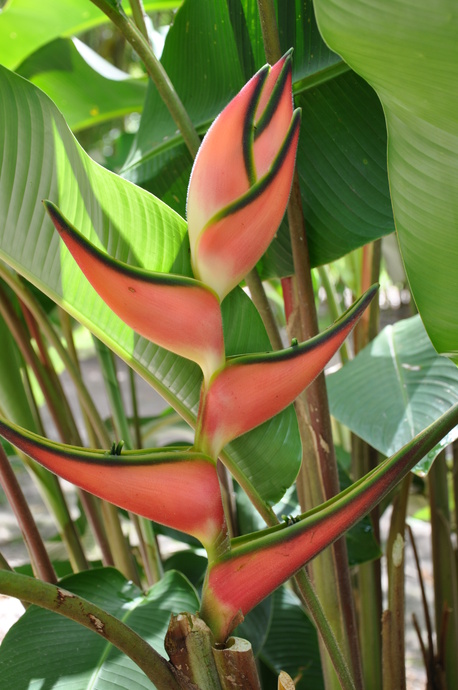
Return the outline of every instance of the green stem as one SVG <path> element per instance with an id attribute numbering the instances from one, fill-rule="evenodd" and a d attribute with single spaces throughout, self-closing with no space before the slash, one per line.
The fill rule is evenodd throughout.
<path id="1" fill-rule="evenodd" d="M 380 559 L 359 565 L 357 573 L 359 604 L 359 624 L 363 671 L 365 686 L 375 690 L 382 688 L 382 656 L 380 626 L 382 611 L 381 571 Z M 363 291 L 379 281 L 381 256 L 381 242 L 377 241 L 364 246 L 361 252 L 361 262 L 359 291 Z M 368 345 L 377 335 L 379 328 L 379 300 L 373 300 L 368 309 L 363 315 L 354 332 L 355 354 Z M 352 466 L 355 478 L 361 478 L 378 465 L 378 453 L 359 437 L 352 435 Z M 378 505 L 370 514 L 375 536 L 379 540 L 379 510 Z M 391 626 L 396 625 L 396 618 L 391 618 Z"/>
<path id="2" fill-rule="evenodd" d="M 140 586 L 139 578 L 132 555 L 129 550 L 127 540 L 122 531 L 118 509 L 112 504 L 102 500 L 101 505 L 102 514 L 111 551 L 113 555 L 115 567 L 127 577 Z"/>
<path id="3" fill-rule="evenodd" d="M 93 340 L 98 358 L 100 363 L 108 399 L 112 415 L 115 432 L 118 441 L 123 439 L 126 449 L 133 449 L 133 441 L 128 421 L 125 412 L 125 408 L 118 380 L 114 357 L 112 351 L 98 339 L 93 336 Z"/>
<path id="4" fill-rule="evenodd" d="M 0 313 L 3 317 L 19 348 L 26 364 L 31 368 L 39 384 L 47 403 L 50 413 L 63 441 L 70 432 L 65 419 L 60 413 L 59 397 L 55 390 L 52 386 L 47 372 L 32 346 L 25 326 L 18 316 L 9 300 L 7 294 L 0 285 Z"/>
<path id="5" fill-rule="evenodd" d="M 357 586 L 359 606 L 359 619 L 360 641 L 362 653 L 363 674 L 365 687 L 375 690 L 380 690 L 382 686 L 382 665 L 381 632 L 382 603 L 380 558 L 373 561 L 360 564 L 357 570 Z M 377 466 L 378 455 L 376 451 L 356 435 L 352 435 L 352 465 L 354 477 L 361 478 Z M 379 509 L 377 505 L 370 513 L 375 538 L 379 540 Z"/>
<path id="6" fill-rule="evenodd" d="M 244 279 L 250 291 L 251 298 L 260 314 L 270 340 L 273 349 L 278 350 L 282 349 L 283 345 L 278 327 L 269 302 L 258 273 L 255 266 Z"/>
<path id="7" fill-rule="evenodd" d="M 91 0 L 118 28 L 128 42 L 135 50 L 143 62 L 147 71 L 182 135 L 186 146 L 194 159 L 200 145 L 200 139 L 189 116 L 162 65 L 154 54 L 149 43 L 138 28 L 128 18 L 121 9 L 115 7 L 107 0 Z"/>
<path id="8" fill-rule="evenodd" d="M 222 690 L 212 650 L 214 639 L 209 627 L 199 616 L 188 613 L 183 613 L 176 615 L 172 614 L 164 644 L 165 648 L 174 667 L 182 669 L 197 690 Z"/>
<path id="9" fill-rule="evenodd" d="M 330 415 L 324 376 L 320 375 L 309 387 L 302 397 L 305 403 L 302 414 L 298 416 L 303 446 L 303 464 L 297 480 L 298 493 L 302 500 L 302 510 L 308 510 L 336 494 L 339 490 L 338 472 L 332 436 Z M 323 603 L 326 615 L 331 622 L 340 647 L 348 658 L 357 688 L 362 689 L 362 673 L 355 612 L 345 539 L 341 539 L 315 559 L 312 566 L 313 577 L 319 598 Z M 287 212 L 290 231 L 294 270 L 294 314 L 298 320 L 301 341 L 318 334 L 318 322 L 315 303 L 299 179 L 296 170 L 293 180 Z M 280 58 L 280 44 L 273 0 L 258 0 L 258 8 L 261 20 L 266 55 L 271 62 Z M 339 681 L 333 670 L 336 662 L 323 653 L 322 657 L 327 686 L 338 689 Z"/>
<path id="10" fill-rule="evenodd" d="M 383 640 L 383 644 L 389 652 L 385 652 L 384 656 L 390 659 L 391 675 L 395 680 L 394 687 L 404 688 L 406 683 L 405 668 L 405 602 L 404 571 L 405 555 L 404 551 L 405 527 L 408 499 L 411 483 L 411 473 L 404 478 L 401 484 L 401 489 L 394 501 L 389 534 L 386 547 L 388 580 L 388 607 L 390 614 L 390 638 Z"/>
<path id="11" fill-rule="evenodd" d="M 125 443 L 126 448 L 130 449 L 134 447 L 128 420 L 125 413 L 125 408 L 117 376 L 114 355 L 101 341 L 94 337 L 94 343 L 101 367 L 114 424 L 118 440 L 122 439 Z M 113 507 L 105 510 L 109 515 L 109 521 L 111 537 L 117 545 L 116 550 L 112 544 L 115 561 L 125 574 L 138 583 L 138 575 L 133 564 L 133 560 L 119 526 L 119 515 Z M 143 556 L 149 558 L 153 552 L 144 545 L 142 531 L 138 527 L 137 534 L 140 541 Z M 152 573 L 158 570 L 159 564 L 145 564 L 145 568 Z"/>
<path id="12" fill-rule="evenodd" d="M 443 643 L 438 656 L 444 660 L 444 668 L 448 688 L 458 687 L 458 586 L 456 558 L 451 539 L 448 475 L 445 454 L 443 451 L 435 461 L 428 474 L 430 499 L 434 585 L 436 630 L 438 641 Z M 448 618 L 442 641 L 439 632 L 443 628 L 444 612 L 448 612 Z"/>
<path id="13" fill-rule="evenodd" d="M 32 514 L 15 475 L 12 469 L 2 445 L 0 443 L 0 483 L 9 502 L 15 514 L 30 556 L 33 570 L 37 577 L 51 583 L 57 583 L 57 578 L 55 572 Z"/>
<path id="14" fill-rule="evenodd" d="M 257 0 L 258 12 L 260 19 L 265 54 L 268 62 L 272 65 L 281 58 L 281 49 L 274 0 Z"/>
<path id="15" fill-rule="evenodd" d="M 104 524 L 101 518 L 100 503 L 100 499 L 84 491 L 79 490 L 79 495 L 83 505 L 84 511 L 87 516 L 99 547 L 101 551 L 103 564 L 107 566 L 114 565 L 114 560 L 111 551 Z M 60 322 L 63 335 L 67 344 L 67 348 L 71 363 L 77 370 L 78 378 L 82 381 L 78 357 L 74 343 L 72 329 L 72 320 L 68 313 L 64 310 L 59 308 Z M 101 442 L 104 447 L 109 447 L 109 438 L 104 436 L 106 433 L 105 428 L 101 420 L 97 423 L 98 411 L 95 419 L 90 419 L 83 404 L 81 409 L 84 422 L 89 439 L 89 444 L 95 448 L 97 445 L 97 436 L 94 428 L 99 423 L 103 431 Z M 80 404 L 81 404 L 81 396 L 79 396 Z M 86 391 L 84 384 L 83 389 Z"/>
<path id="16" fill-rule="evenodd" d="M 134 372 L 131 367 L 128 367 L 129 383 L 132 405 L 133 422 L 134 430 L 135 442 L 135 446 L 138 450 L 143 447 L 140 424 L 137 393 L 135 381 L 135 376 Z"/>
<path id="17" fill-rule="evenodd" d="M 336 320 L 341 316 L 342 311 L 339 307 L 337 294 L 334 286 L 329 276 L 329 266 L 319 266 L 317 269 L 321 284 L 325 291 L 327 304 L 332 321 Z M 343 365 L 352 358 L 347 341 L 344 341 L 340 349 L 340 355 Z"/>
<path id="18" fill-rule="evenodd" d="M 142 0 L 129 0 L 129 2 L 131 9 L 134 22 L 137 27 L 146 40 L 149 41 L 148 33 L 145 20 L 145 11 L 143 5 Z"/>
<path id="19" fill-rule="evenodd" d="M 334 668 L 338 677 L 342 690 L 355 690 L 355 685 L 350 671 L 337 641 L 333 630 L 330 625 L 305 568 L 295 575 L 295 581 L 310 614 L 323 640 L 328 652 L 329 656 L 334 662 Z"/>
<path id="20" fill-rule="evenodd" d="M 62 416 L 62 405 L 59 405 L 59 395 L 52 386 L 47 371 L 43 366 L 31 344 L 23 322 L 19 319 L 4 290 L 0 287 L 0 312 L 14 337 L 25 362 L 29 365 L 34 373 L 46 399 L 52 417 L 64 442 L 66 432 L 73 438 L 76 430 L 71 424 L 71 420 Z M 27 462 L 37 478 L 42 480 L 41 487 L 52 508 L 58 524 L 60 533 L 66 544 L 72 566 L 76 570 L 82 570 L 87 568 L 87 562 L 66 502 L 59 483 L 57 479 L 41 469 L 35 468 L 33 463 Z"/>
<path id="21" fill-rule="evenodd" d="M 161 556 L 153 524 L 151 521 L 144 518 L 138 518 L 141 541 L 145 554 L 143 557 L 145 570 L 147 574 L 149 584 L 153 584 L 159 581 L 162 577 L 164 573 Z"/>
<path id="22" fill-rule="evenodd" d="M 11 288 L 30 311 L 39 325 L 41 330 L 48 342 L 56 351 L 76 388 L 81 405 L 91 421 L 91 425 L 95 428 L 100 443 L 108 448 L 109 438 L 94 402 L 85 385 L 77 365 L 63 345 L 41 306 L 24 284 L 22 280 L 7 270 L 5 266 L 0 263 L 0 276 Z M 69 348 L 71 340 L 67 340 Z"/>
<path id="23" fill-rule="evenodd" d="M 162 657 L 144 640 L 126 625 L 102 609 L 82 598 L 55 585 L 42 582 L 33 578 L 4 570 L 0 570 L 0 591 L 4 594 L 30 602 L 71 619 L 100 635 L 106 640 L 114 645 L 136 663 L 159 690 L 180 690 L 183 686 L 177 681 L 177 675 L 171 665 Z"/>

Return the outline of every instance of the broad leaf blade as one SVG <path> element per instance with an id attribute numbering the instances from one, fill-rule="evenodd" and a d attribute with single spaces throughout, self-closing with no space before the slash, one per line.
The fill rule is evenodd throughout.
<path id="1" fill-rule="evenodd" d="M 140 112 L 143 107 L 147 84 L 146 79 L 136 79 L 128 78 L 115 80 L 107 78 L 95 70 L 86 62 L 70 39 L 58 39 L 44 46 L 22 63 L 17 72 L 43 90 L 53 100 L 64 116 L 68 125 L 74 132 L 116 117 L 121 117 L 133 112 Z"/>
<path id="2" fill-rule="evenodd" d="M 449 355 L 458 363 L 458 299 L 457 280 L 458 236 L 456 220 L 458 216 L 458 123 L 458 95 L 456 87 L 458 79 L 458 15 L 452 2 L 439 2 L 399 0 L 393 4 L 381 0 L 316 0 L 315 5 L 320 28 L 326 41 L 358 72 L 375 88 L 383 104 L 388 130 L 388 168 L 395 220 L 404 262 L 415 300 L 433 344 L 439 352 Z"/>
<path id="3" fill-rule="evenodd" d="M 381 106 L 372 89 L 352 73 L 339 57 L 325 45 L 317 29 L 311 3 L 288 0 L 277 2 L 280 33 L 283 53 L 293 46 L 293 85 L 297 104 L 304 112 L 299 142 L 298 163 L 312 266 L 325 263 L 394 230 L 386 170 L 386 133 Z M 225 106 L 234 93 L 234 84 L 241 85 L 238 79 L 249 79 L 265 62 L 256 0 L 242 0 L 229 3 L 224 0 L 204 4 L 198 0 L 185 0 L 166 39 L 163 63 L 200 132 L 208 128 L 217 111 Z M 152 86 L 143 111 L 140 128 L 123 175 L 167 200 L 182 216 L 185 212 L 186 192 L 191 162 L 170 119 Z M 260 264 L 263 276 L 290 275 L 293 270 L 288 230 L 284 222 Z M 186 76 L 182 69 L 184 49 L 194 49 L 199 46 L 198 52 L 187 64 Z M 210 85 L 210 65 L 214 82 Z"/>
<path id="4" fill-rule="evenodd" d="M 458 401 L 458 372 L 455 366 L 445 358 L 436 354 L 418 315 L 383 329 L 376 339 L 340 370 L 327 376 L 331 413 L 341 422 L 383 454 L 389 456 L 396 452 L 419 432 L 434 421 L 453 404 Z M 427 471 L 442 445 L 430 454 L 421 465 L 421 471 Z M 457 431 L 449 435 L 449 442 L 458 435 Z M 362 416 L 361 409 L 366 410 Z"/>
<path id="5" fill-rule="evenodd" d="M 0 672 L 4 687 L 36 689 L 51 687 L 55 690 L 83 690 L 98 687 L 108 690 L 119 690 L 119 678 L 131 690 L 154 690 L 154 685 L 134 663 L 98 635 L 72 621 L 52 612 L 32 606 L 7 634 L 0 648 Z M 182 575 L 174 571 L 170 572 L 144 597 L 138 588 L 113 569 L 106 568 L 82 573 L 65 578 L 61 582 L 63 587 L 94 603 L 123 621 L 150 643 L 160 654 L 165 655 L 163 641 L 172 612 L 195 611 L 198 606 L 198 600 L 194 589 Z"/>
<path id="6" fill-rule="evenodd" d="M 42 3 L 37 3 L 33 0 L 10 0 L 0 14 L 0 64 L 14 70 L 26 57 L 45 44 L 61 36 L 68 37 L 83 32 L 108 21 L 107 17 L 92 3 L 79 0 L 48 0 Z M 146 10 L 161 10 L 169 8 L 174 8 L 179 4 L 179 0 L 148 0 L 144 3 Z M 124 0 L 125 10 L 129 13 L 129 4 Z"/>
<path id="7" fill-rule="evenodd" d="M 321 668 L 317 636 L 316 630 L 308 618 L 297 596 L 291 591 L 285 587 L 281 587 L 272 595 L 272 617 L 267 639 L 260 653 L 260 659 L 278 674 L 282 670 L 287 671 L 293 678 L 300 677 L 296 685 L 297 690 L 321 690 L 324 686 Z"/>

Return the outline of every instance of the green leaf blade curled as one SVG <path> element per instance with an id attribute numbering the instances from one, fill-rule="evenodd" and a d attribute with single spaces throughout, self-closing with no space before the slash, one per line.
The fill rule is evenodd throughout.
<path id="1" fill-rule="evenodd" d="M 421 0 L 413 4 L 406 0 L 389 3 L 379 0 L 316 0 L 315 5 L 319 27 L 327 43 L 346 60 L 350 66 L 374 87 L 383 105 L 388 133 L 388 170 L 395 222 L 407 274 L 417 306 L 435 348 L 458 362 L 458 296 L 457 283 L 458 241 L 457 221 L 458 215 L 458 124 L 458 93 L 456 87 L 458 76 L 458 16 L 452 3 Z"/>
<path id="2" fill-rule="evenodd" d="M 454 403 L 458 402 L 458 371 L 454 365 L 435 351 L 418 315 L 387 327 L 351 361 L 339 370 L 326 377 L 332 415 L 368 443 L 386 456 L 392 455 L 424 428 L 433 422 Z M 416 470 L 426 472 L 442 446 L 440 445 L 425 458 Z M 451 443 L 458 430 L 454 430 L 448 438 Z M 365 409 L 365 414 L 361 416 L 361 408 Z"/>

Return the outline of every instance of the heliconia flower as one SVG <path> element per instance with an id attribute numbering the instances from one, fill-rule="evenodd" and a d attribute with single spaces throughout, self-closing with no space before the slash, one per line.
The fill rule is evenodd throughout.
<path id="1" fill-rule="evenodd" d="M 205 136 L 194 163 L 189 186 L 187 204 L 187 215 L 192 264 L 195 277 L 213 288 L 221 299 L 240 282 L 253 267 L 271 243 L 284 214 L 290 193 L 300 126 L 300 110 L 293 112 L 292 93 L 291 56 L 289 52 L 272 67 L 267 65 L 252 78 L 216 119 Z"/>
<path id="2" fill-rule="evenodd" d="M 234 628 L 249 611 L 320 552 L 341 536 L 360 519 L 374 508 L 417 463 L 458 423 L 458 403 L 393 456 L 382 463 L 363 478 L 320 507 L 301 516 L 287 525 L 283 524 L 260 532 L 233 540 L 231 550 L 210 563 L 202 595 L 201 616 L 209 626 L 218 642 L 223 642 Z"/>
<path id="3" fill-rule="evenodd" d="M 225 362 L 222 320 L 219 301 L 214 291 L 193 278 L 169 274 L 158 273 L 130 266 L 109 256 L 89 242 L 72 224 L 68 222 L 53 203 L 45 200 L 44 205 L 62 239 L 85 276 L 103 300 L 124 322 L 138 333 L 155 343 L 177 354 L 197 362 L 201 367 L 207 380 Z"/>
<path id="4" fill-rule="evenodd" d="M 207 389 L 203 388 L 198 417 L 195 446 L 214 458 L 228 442 L 254 428 L 278 413 L 294 400 L 317 376 L 340 347 L 376 293 L 379 286 L 374 285 L 337 321 L 327 330 L 304 343 L 294 345 L 284 350 L 269 353 L 238 356 L 228 359 L 225 367 L 213 376 Z"/>
<path id="5" fill-rule="evenodd" d="M 109 451 L 86 449 L 53 442 L 0 418 L 0 435 L 27 455 L 47 469 L 83 489 L 120 507 L 169 527 L 182 531 L 198 538 L 210 554 L 214 554 L 220 544 L 227 536 L 219 483 L 214 461 L 200 452 L 178 448 L 153 449 L 137 451 Z"/>

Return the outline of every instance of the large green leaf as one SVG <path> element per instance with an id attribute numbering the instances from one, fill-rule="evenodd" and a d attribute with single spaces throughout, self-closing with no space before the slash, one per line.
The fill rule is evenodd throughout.
<path id="1" fill-rule="evenodd" d="M 0 152 L 2 159 L 0 182 L 0 257 L 61 305 L 134 368 L 193 426 L 197 412 L 201 375 L 197 366 L 158 347 L 136 334 L 108 309 L 79 271 L 45 214 L 41 200 L 47 198 L 55 202 L 70 221 L 93 242 L 119 260 L 156 271 L 191 275 L 186 224 L 180 217 L 150 194 L 95 164 L 79 146 L 52 102 L 32 84 L 0 67 Z M 297 474 L 300 461 L 300 443 L 294 411 L 290 408 L 276 418 L 229 445 L 225 453 L 227 461 L 242 484 L 248 485 L 251 493 L 267 501 L 276 502 Z M 248 297 L 239 288 L 230 294 L 223 304 L 224 334 L 228 354 L 269 350 L 269 343 L 259 316 Z"/>
<path id="2" fill-rule="evenodd" d="M 283 0 L 277 4 L 282 51 L 293 47 L 293 78 L 297 104 L 304 109 L 298 155 L 298 162 L 312 263 L 316 265 L 330 261 L 394 229 L 386 171 L 386 132 L 380 103 L 368 84 L 355 76 L 335 53 L 331 52 L 323 42 L 316 26 L 312 5 L 298 0 Z M 218 111 L 228 102 L 235 90 L 265 62 L 256 0 L 217 0 L 209 4 L 197 0 L 185 0 L 166 39 L 162 62 L 199 131 L 205 131 Z M 187 184 L 192 163 L 173 122 L 152 85 L 146 100 L 141 122 L 131 153 L 121 174 L 157 194 L 184 216 Z M 262 262 L 261 269 L 264 275 L 288 275 L 293 271 L 288 232 L 284 223 Z"/>
<path id="3" fill-rule="evenodd" d="M 405 0 L 315 0 L 317 16 L 325 41 L 376 89 L 384 108 L 388 133 L 388 168 L 395 220 L 404 262 L 415 300 L 436 350 L 452 357 L 458 363 L 458 192 L 458 14 L 455 1 Z"/>
<path id="4" fill-rule="evenodd" d="M 141 111 L 146 93 L 146 79 L 132 79 L 126 74 L 124 79 L 110 79 L 91 67 L 83 58 L 71 39 L 56 39 L 41 48 L 23 62 L 17 70 L 19 74 L 38 86 L 53 100 L 64 116 L 69 127 L 74 131 L 117 117 L 136 111 Z"/>
<path id="5" fill-rule="evenodd" d="M 324 687 L 316 630 L 305 613 L 297 596 L 285 587 L 281 587 L 272 595 L 273 605 L 271 623 L 266 641 L 260 653 L 260 657 L 264 663 L 278 674 L 281 670 L 285 670 L 293 677 L 300 677 L 295 687 L 299 690 L 305 690 L 309 688 L 320 690 Z"/>
<path id="6" fill-rule="evenodd" d="M 33 0 L 9 0 L 0 13 L 0 64 L 12 69 L 18 67 L 22 61 L 36 50 L 54 39 L 62 36 L 69 37 L 87 30 L 108 21 L 105 15 L 89 0 L 48 0 L 38 3 Z M 146 9 L 158 11 L 169 8 L 174 8 L 179 4 L 179 0 L 147 0 L 144 4 Z M 125 11 L 129 13 L 129 3 L 124 0 Z"/>
<path id="7" fill-rule="evenodd" d="M 155 686 L 134 663 L 100 636 L 70 620 L 50 611 L 32 605 L 10 630 L 0 648 L 0 674 L 3 688 L 37 690 L 47 687 L 57 690 L 87 690 L 91 689 L 118 690 L 122 687 L 132 690 L 152 690 Z M 64 588 L 90 601 L 120 619 L 146 640 L 157 651 L 165 657 L 163 642 L 172 613 L 177 614 L 184 611 L 194 612 L 198 607 L 198 599 L 192 586 L 179 572 L 171 571 L 144 596 L 138 588 L 114 569 L 107 568 L 80 573 L 65 578 L 60 582 Z"/>
<path id="8" fill-rule="evenodd" d="M 338 371 L 327 376 L 331 413 L 355 433 L 386 456 L 392 455 L 424 428 L 433 422 L 453 404 L 458 401 L 458 372 L 455 366 L 445 358 L 437 355 L 426 333 L 419 315 L 387 327 L 351 361 Z M 458 436 L 458 428 L 419 465 L 418 470 L 427 471 L 441 447 Z"/>

